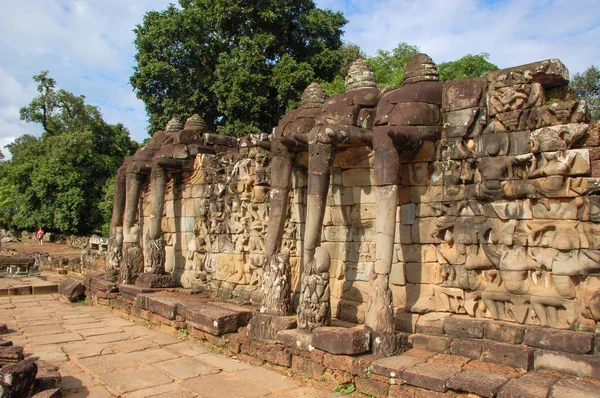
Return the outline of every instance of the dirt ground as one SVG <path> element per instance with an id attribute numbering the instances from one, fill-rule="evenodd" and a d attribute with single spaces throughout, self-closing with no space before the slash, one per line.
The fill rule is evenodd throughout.
<path id="1" fill-rule="evenodd" d="M 66 244 L 44 242 L 42 246 L 39 245 L 37 240 L 23 240 L 22 242 L 16 243 L 2 243 L 1 247 L 3 251 L 15 251 L 27 255 L 33 254 L 35 252 L 40 252 L 48 254 L 55 257 L 63 257 L 72 258 L 81 256 L 82 249 L 78 248 L 74 248 Z"/>

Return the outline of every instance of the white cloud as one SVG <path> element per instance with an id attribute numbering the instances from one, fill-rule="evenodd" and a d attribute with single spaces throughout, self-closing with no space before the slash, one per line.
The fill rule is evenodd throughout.
<path id="1" fill-rule="evenodd" d="M 491 61 L 503 68 L 550 58 L 560 58 L 572 72 L 581 72 L 591 64 L 600 65 L 600 48 L 597 44 L 600 31 L 600 0 L 505 0 L 499 1 L 463 0 L 374 0 L 367 2 L 336 0 L 324 0 L 317 3 L 325 7 L 343 10 L 349 22 L 346 28 L 345 40 L 359 45 L 369 54 L 374 54 L 377 49 L 392 49 L 401 41 L 417 45 L 437 62 L 451 61 L 469 53 L 489 52 Z"/>
<path id="2" fill-rule="evenodd" d="M 116 0 L 23 0 L 3 2 L 0 18 L 0 147 L 24 133 L 41 133 L 40 127 L 19 121 L 18 109 L 26 105 L 37 93 L 31 77 L 47 68 L 60 87 L 77 94 L 84 94 L 88 103 L 100 106 L 107 121 L 111 123 L 121 122 L 130 130 L 134 139 L 141 141 L 146 137 L 147 119 L 142 102 L 137 99 L 128 83 L 135 55 L 133 27 L 141 22 L 147 10 L 164 10 L 173 0 L 154 0 L 127 2 Z M 572 72 L 581 72 L 590 64 L 600 65 L 600 48 L 597 44 L 600 33 L 600 0 L 369 0 L 317 0 L 318 7 L 343 11 L 349 21 L 345 29 L 345 40 L 359 45 L 370 55 L 378 49 L 390 50 L 402 41 L 419 46 L 437 62 L 454 60 L 468 53 L 489 52 L 492 62 L 503 68 L 548 58 L 560 58 Z"/>

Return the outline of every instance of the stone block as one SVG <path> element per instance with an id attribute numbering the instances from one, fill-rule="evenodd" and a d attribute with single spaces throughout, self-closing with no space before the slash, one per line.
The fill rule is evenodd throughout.
<path id="1" fill-rule="evenodd" d="M 357 390 L 362 393 L 370 397 L 379 398 L 387 398 L 389 389 L 389 384 L 381 380 L 375 380 L 375 376 L 368 379 L 360 377 L 356 377 L 355 380 L 355 385 Z"/>
<path id="2" fill-rule="evenodd" d="M 38 368 L 36 377 L 35 388 L 36 391 L 52 389 L 60 387 L 61 380 L 61 376 L 58 371 L 58 367 L 51 364 L 42 360 L 37 360 L 36 364 Z"/>
<path id="3" fill-rule="evenodd" d="M 356 263 L 350 262 L 346 264 L 346 280 L 351 281 L 369 281 L 370 277 L 372 271 L 373 263 L 369 262 L 360 262 Z"/>
<path id="4" fill-rule="evenodd" d="M 4 346 L 0 348 L 0 366 L 2 366 L 16 363 L 23 360 L 24 356 L 23 351 L 23 347 L 17 346 Z"/>
<path id="5" fill-rule="evenodd" d="M 417 333 L 435 334 L 440 335 L 444 334 L 444 321 L 452 314 L 446 313 L 441 313 L 434 312 L 426 314 L 420 316 L 417 322 L 416 329 Z"/>
<path id="6" fill-rule="evenodd" d="M 390 273 L 390 283 L 396 285 L 402 286 L 406 285 L 405 264 L 401 262 L 397 262 L 392 265 Z"/>
<path id="7" fill-rule="evenodd" d="M 415 386 L 439 392 L 444 392 L 448 390 L 446 384 L 449 379 L 457 374 L 461 371 L 461 368 L 457 366 L 448 366 L 447 364 L 439 363 L 423 363 L 408 369 L 403 372 L 402 379 L 405 383 Z"/>
<path id="8" fill-rule="evenodd" d="M 182 316 L 184 311 L 181 305 L 181 301 L 173 297 L 152 295 L 146 295 L 146 301 L 147 305 L 146 309 L 155 314 L 163 317 L 170 320 L 175 320 L 176 316 L 181 313 Z M 180 312 L 178 312 L 178 304 L 180 309 Z M 138 295 L 138 299 L 140 299 L 140 295 Z"/>
<path id="9" fill-rule="evenodd" d="M 370 334 L 364 326 L 360 326 L 352 328 L 332 327 L 325 327 L 314 329 L 313 346 L 328 353 L 339 355 L 355 355 L 367 352 L 369 350 L 370 338 Z"/>
<path id="10" fill-rule="evenodd" d="M 343 282 L 343 298 L 348 300 L 360 302 L 366 302 L 368 298 L 369 293 L 371 289 L 370 283 L 365 281 L 352 280 L 348 280 Z"/>
<path id="11" fill-rule="evenodd" d="M 81 299 L 85 297 L 85 293 L 86 289 L 85 285 L 83 284 L 81 280 L 71 279 L 67 279 L 59 284 L 58 290 L 61 295 L 69 301 L 74 302 Z"/>
<path id="12" fill-rule="evenodd" d="M 585 354 L 591 352 L 593 348 L 594 337 L 594 333 L 569 331 L 538 327 L 530 327 L 525 331 L 524 344 L 535 347 L 568 352 L 578 354 Z"/>
<path id="13" fill-rule="evenodd" d="M 35 362 L 31 360 L 23 360 L 16 363 L 5 365 L 0 370 L 0 394 L 4 397 L 28 397 L 32 394 L 35 384 L 35 380 L 37 372 L 37 366 Z"/>
<path id="14" fill-rule="evenodd" d="M 517 368 L 521 368 L 527 370 L 531 369 L 534 349 L 525 346 L 500 343 L 489 341 L 484 341 L 483 346 L 481 360 L 485 362 L 490 362 L 508 365 Z"/>
<path id="15" fill-rule="evenodd" d="M 416 102 L 407 102 L 397 106 L 388 114 L 388 124 L 398 126 L 437 126 L 440 122 L 441 114 L 439 106 L 431 104 Z"/>
<path id="16" fill-rule="evenodd" d="M 465 79 L 461 80 L 453 80 L 444 82 L 442 94 L 442 107 L 444 111 L 453 111 L 468 108 L 479 107 L 481 103 L 483 90 L 486 86 L 486 82 L 485 79 Z"/>
<path id="17" fill-rule="evenodd" d="M 123 284 L 118 287 L 121 296 L 125 298 L 131 300 L 136 300 L 136 297 L 140 294 L 148 293 L 152 293 L 156 291 L 156 289 L 148 288 L 133 285 Z"/>
<path id="18" fill-rule="evenodd" d="M 441 336 L 435 336 L 423 334 L 416 334 L 412 336 L 412 344 L 415 349 L 421 349 L 434 352 L 444 352 L 448 351 L 451 345 L 452 338 Z"/>
<path id="19" fill-rule="evenodd" d="M 571 379 L 562 379 L 555 384 L 548 398 L 560 398 L 564 397 L 575 398 L 600 398 L 600 386 L 583 380 Z"/>
<path id="20" fill-rule="evenodd" d="M 534 351 L 533 360 L 533 366 L 535 370 L 548 370 L 561 372 L 578 376 L 590 377 L 600 379 L 600 358 L 594 356 L 580 355 L 557 351 L 539 349 Z"/>
<path id="21" fill-rule="evenodd" d="M 313 334 L 299 329 L 292 329 L 290 330 L 282 330 L 276 334 L 276 341 L 281 344 L 289 348 L 305 351 L 309 351 L 313 349 Z"/>
<path id="22" fill-rule="evenodd" d="M 253 316 L 257 311 L 257 309 L 251 306 L 245 305 L 239 305 L 227 302 L 210 302 L 210 304 L 230 310 L 236 312 L 238 315 L 238 323 L 239 327 L 248 325 L 249 322 Z"/>
<path id="23" fill-rule="evenodd" d="M 505 375 L 498 373 L 488 372 L 472 369 L 468 369 L 450 378 L 447 382 L 447 387 L 453 390 L 476 394 L 482 397 L 493 398 L 499 390 L 509 379 Z"/>
<path id="24" fill-rule="evenodd" d="M 408 283 L 419 284 L 439 284 L 443 283 L 442 268 L 439 263 L 406 263 L 405 270 L 406 280 Z"/>
<path id="25" fill-rule="evenodd" d="M 346 170 L 342 172 L 342 182 L 343 186 L 348 187 L 359 187 L 363 186 L 368 187 L 375 185 L 374 174 L 373 170 L 369 169 L 356 169 L 352 169 Z"/>
<path id="26" fill-rule="evenodd" d="M 339 306 L 340 310 L 339 315 L 339 319 L 351 322 L 358 323 L 364 323 L 366 307 L 366 303 L 351 301 L 345 299 L 340 301 L 340 305 Z"/>
<path id="27" fill-rule="evenodd" d="M 377 213 L 376 208 L 376 204 L 370 203 L 372 204 L 359 204 L 352 206 L 351 219 L 353 223 L 360 222 L 366 220 L 372 220 L 376 218 Z"/>
<path id="28" fill-rule="evenodd" d="M 63 396 L 60 389 L 58 388 L 55 388 L 47 390 L 41 391 L 32 396 L 32 398 L 60 398 Z"/>
<path id="29" fill-rule="evenodd" d="M 293 355 L 292 358 L 291 368 L 299 374 L 306 374 L 310 378 L 315 380 L 319 380 L 324 373 L 326 368 L 324 366 L 317 363 L 308 358 L 296 355 Z"/>
<path id="30" fill-rule="evenodd" d="M 466 339 L 458 338 L 454 338 L 451 343 L 450 348 L 452 355 L 457 355 L 466 357 L 474 359 L 479 359 L 481 356 L 483 348 L 483 341 L 479 340 Z"/>
<path id="31" fill-rule="evenodd" d="M 446 318 L 444 322 L 444 332 L 450 336 L 481 339 L 484 335 L 484 328 L 487 321 L 485 320 L 469 318 L 468 316 L 458 316 L 454 315 Z"/>
<path id="32" fill-rule="evenodd" d="M 276 343 L 276 336 L 278 332 L 285 330 L 293 329 L 297 327 L 297 319 L 296 315 L 284 316 L 269 315 L 255 312 L 248 324 L 247 331 L 248 336 L 254 339 L 267 343 Z"/>
<path id="33" fill-rule="evenodd" d="M 404 312 L 400 311 L 395 311 L 394 316 L 395 330 L 400 331 L 414 333 L 416 332 L 416 326 L 420 315 L 418 314 Z"/>
<path id="34" fill-rule="evenodd" d="M 399 356 L 393 356 L 375 360 L 371 365 L 369 369 L 374 373 L 382 376 L 401 379 L 405 370 L 413 367 L 426 361 L 426 359 L 407 355 L 401 355 Z"/>
<path id="35" fill-rule="evenodd" d="M 497 396 L 499 398 L 546 398 L 548 395 L 552 387 L 558 380 L 558 378 L 549 374 L 536 372 L 530 372 L 517 379 L 509 380 L 500 390 Z"/>
<path id="36" fill-rule="evenodd" d="M 413 203 L 407 203 L 409 204 L 402 205 L 401 208 L 401 213 L 400 222 L 404 225 L 410 225 L 414 224 L 416 215 L 416 205 Z"/>
<path id="37" fill-rule="evenodd" d="M 237 331 L 239 325 L 238 322 L 238 313 L 218 306 L 206 303 L 186 306 L 185 315 L 188 324 L 196 328 L 212 335 L 219 336 L 228 333 Z"/>
<path id="38" fill-rule="evenodd" d="M 487 339 L 513 344 L 522 344 L 525 333 L 526 327 L 521 325 L 506 322 L 488 321 L 485 326 L 484 336 Z"/>

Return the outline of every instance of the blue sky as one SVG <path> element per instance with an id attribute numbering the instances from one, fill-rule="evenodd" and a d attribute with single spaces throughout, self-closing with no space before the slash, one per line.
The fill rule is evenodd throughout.
<path id="1" fill-rule="evenodd" d="M 26 105 L 37 93 L 31 76 L 48 69 L 60 88 L 86 96 L 87 102 L 100 107 L 106 120 L 111 123 L 121 122 L 129 129 L 134 139 L 141 142 L 146 136 L 147 119 L 143 103 L 137 99 L 128 82 L 134 61 L 133 28 L 148 10 L 163 10 L 172 0 L 123 1 L 115 0 L 23 0 L 5 2 L 0 18 L 0 149 L 17 137 L 25 133 L 40 134 L 40 127 L 19 121 L 19 108 Z M 549 58 L 560 58 L 572 72 L 583 72 L 589 65 L 600 65 L 600 0 L 316 0 L 318 7 L 343 11 L 349 22 L 345 28 L 344 41 L 359 45 L 370 56 L 378 49 L 390 50 L 402 41 L 418 46 L 438 63 L 457 59 L 468 53 L 489 52 L 490 60 L 502 68 Z"/>

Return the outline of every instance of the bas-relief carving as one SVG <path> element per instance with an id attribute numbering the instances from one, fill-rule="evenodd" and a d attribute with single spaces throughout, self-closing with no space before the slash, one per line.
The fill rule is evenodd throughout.
<path id="1" fill-rule="evenodd" d="M 194 160 L 194 166 L 173 191 L 165 193 L 167 219 L 170 200 L 190 200 L 185 186 L 192 186 L 196 224 L 187 232 L 180 222 L 167 220 L 163 242 L 185 251 L 181 282 L 190 286 L 210 278 L 236 284 L 263 284 L 263 312 L 286 316 L 291 310 L 291 289 L 299 278 L 300 292 L 299 325 L 309 330 L 326 322 L 329 312 L 329 277 L 358 280 L 358 263 L 367 271 L 359 277 L 371 287 L 366 303 L 365 322 L 383 342 L 393 331 L 393 299 L 390 285 L 407 290 L 405 309 L 416 312 L 445 311 L 562 328 L 575 325 L 581 299 L 576 286 L 600 268 L 600 245 L 595 238 L 600 218 L 600 203 L 594 194 L 600 185 L 590 177 L 592 166 L 590 149 L 580 147 L 588 128 L 584 104 L 578 101 L 547 99 L 546 90 L 567 83 L 564 65 L 552 60 L 491 73 L 487 78 L 438 83 L 433 63 L 421 55 L 411 62 L 403 87 L 379 95 L 367 71 L 350 73 L 347 92 L 324 103 L 317 85 L 304 93 L 302 106 L 283 117 L 270 142 L 259 136 L 240 141 L 239 153 L 228 152 L 220 158 L 210 154 L 191 155 L 192 146 L 178 146 L 172 150 Z M 121 232 L 128 248 L 148 241 L 131 238 L 131 216 L 113 219 L 115 243 Z M 345 244 L 346 254 L 331 259 L 331 275 L 322 268 L 315 253 Z M 375 243 L 375 253 L 364 253 L 348 240 Z M 600 299 L 590 292 L 585 299 L 588 318 Z M 396 216 L 400 184 L 405 185 L 406 199 Z M 364 147 L 367 156 L 358 160 L 345 154 Z M 413 156 L 432 143 L 431 158 Z M 370 172 L 344 172 L 356 167 L 371 167 Z M 132 265 L 134 248 L 122 256 Z M 412 254 L 415 245 L 423 248 L 419 257 Z M 171 204 L 175 220 L 183 215 Z M 338 216 L 346 207 L 349 217 Z M 117 249 L 112 263 L 120 262 Z M 402 267 L 401 278 L 393 265 Z M 125 200 L 114 207 L 128 207 Z M 126 271 L 122 278 L 135 278 Z M 260 148 L 270 149 L 269 157 Z"/>

